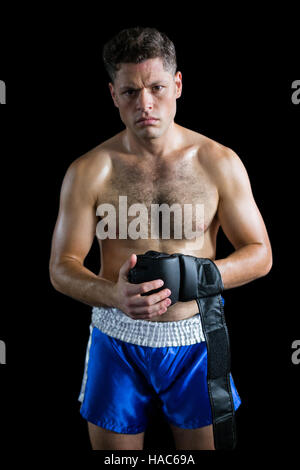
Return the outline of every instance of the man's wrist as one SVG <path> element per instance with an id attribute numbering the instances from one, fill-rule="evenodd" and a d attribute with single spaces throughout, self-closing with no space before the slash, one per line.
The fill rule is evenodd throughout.
<path id="1" fill-rule="evenodd" d="M 105 281 L 104 290 L 103 287 L 103 283 L 101 288 L 105 291 L 105 295 L 103 297 L 105 300 L 105 305 L 109 307 L 113 307 L 118 308 L 118 298 L 116 290 L 116 283 L 107 280 L 102 278 L 101 281 Z"/>
<path id="2" fill-rule="evenodd" d="M 219 259 L 217 260 L 212 260 L 213 262 L 216 266 L 217 267 L 220 274 L 223 285 L 224 291 L 226 288 L 224 284 L 224 280 L 223 278 L 224 272 L 224 264 L 227 262 L 223 259 Z"/>

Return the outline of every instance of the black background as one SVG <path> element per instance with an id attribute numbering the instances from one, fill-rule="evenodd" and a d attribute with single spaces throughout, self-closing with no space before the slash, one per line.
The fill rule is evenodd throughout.
<path id="1" fill-rule="evenodd" d="M 101 61 L 101 51 L 104 43 L 121 29 L 138 25 L 155 27 L 164 32 L 175 42 L 179 69 L 183 76 L 183 93 L 177 104 L 175 122 L 209 137 L 233 149 L 241 158 L 249 174 L 255 199 L 265 221 L 273 249 L 274 265 L 268 276 L 247 285 L 225 292 L 225 313 L 231 341 L 232 373 L 243 403 L 237 414 L 238 436 L 237 453 L 275 453 L 296 450 L 300 417 L 298 392 L 300 367 L 292 364 L 292 341 L 299 339 L 297 202 L 299 145 L 298 139 L 300 107 L 291 103 L 292 83 L 297 77 L 287 66 L 282 49 L 276 47 L 276 30 L 273 37 L 263 34 L 257 39 L 260 22 L 242 36 L 235 33 L 230 39 L 223 24 L 221 30 L 210 15 L 197 18 L 176 16 L 175 20 L 152 11 L 140 16 L 127 11 L 116 19 L 113 14 L 75 11 L 66 13 L 50 11 L 39 12 L 39 20 L 2 32 L 1 78 L 7 85 L 7 106 L 1 108 L 2 216 L 3 256 L 2 304 L 0 322 L 0 337 L 7 345 L 7 364 L 0 366 L 1 445 L 3 450 L 14 448 L 80 451 L 90 450 L 86 424 L 80 415 L 78 397 L 82 378 L 86 345 L 89 333 L 90 308 L 56 292 L 49 281 L 48 266 L 52 234 L 57 216 L 60 188 L 65 172 L 73 160 L 123 129 L 117 110 L 113 105 L 108 88 L 108 80 Z M 146 433 L 145 449 L 174 450 L 171 433 L 160 415 L 154 417 Z M 98 272 L 98 250 L 95 242 L 85 264 L 93 271 Z M 217 258 L 227 255 L 233 249 L 220 232 Z"/>

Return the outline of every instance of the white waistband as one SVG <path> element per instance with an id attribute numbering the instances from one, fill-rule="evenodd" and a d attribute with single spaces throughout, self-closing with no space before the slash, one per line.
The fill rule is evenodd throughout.
<path id="1" fill-rule="evenodd" d="M 184 320 L 168 322 L 156 322 L 145 320 L 134 320 L 117 308 L 105 307 L 93 307 L 92 312 L 92 326 L 96 327 L 104 333 L 108 335 L 126 342 L 139 345 L 153 347 L 181 346 L 194 344 L 205 341 L 201 321 L 200 314 Z"/>

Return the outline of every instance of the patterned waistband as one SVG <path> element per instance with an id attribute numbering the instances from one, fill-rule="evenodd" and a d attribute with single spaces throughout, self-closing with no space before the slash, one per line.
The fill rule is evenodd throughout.
<path id="1" fill-rule="evenodd" d="M 156 322 L 144 320 L 135 320 L 129 317 L 119 309 L 110 307 L 93 307 L 92 312 L 92 320 L 91 325 L 96 327 L 104 333 L 108 335 L 126 342 L 139 345 L 153 347 L 181 346 L 194 344 L 205 341 L 202 326 L 200 314 L 184 320 L 168 322 Z"/>

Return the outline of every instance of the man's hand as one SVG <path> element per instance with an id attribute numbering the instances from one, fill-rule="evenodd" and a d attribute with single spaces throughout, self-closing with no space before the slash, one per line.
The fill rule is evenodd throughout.
<path id="1" fill-rule="evenodd" d="M 118 280 L 114 287 L 115 306 L 133 319 L 149 319 L 158 315 L 162 315 L 167 311 L 167 307 L 171 304 L 171 300 L 168 298 L 172 292 L 168 289 L 164 289 L 156 293 L 146 296 L 141 295 L 153 290 L 157 289 L 163 286 L 164 282 L 161 280 L 155 280 L 138 284 L 129 283 L 128 278 L 129 270 L 133 268 L 137 261 L 137 256 L 133 253 L 120 268 Z"/>

